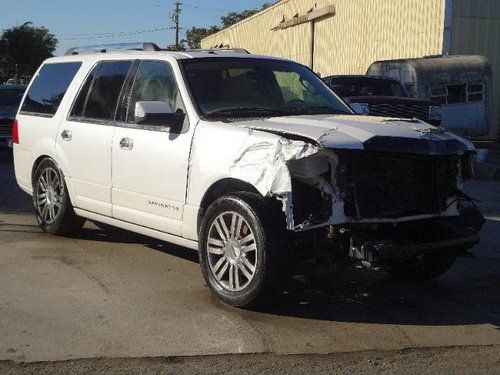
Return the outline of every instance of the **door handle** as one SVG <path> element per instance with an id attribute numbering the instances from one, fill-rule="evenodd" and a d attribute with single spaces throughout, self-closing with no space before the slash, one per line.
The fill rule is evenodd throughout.
<path id="1" fill-rule="evenodd" d="M 61 138 L 65 141 L 71 141 L 72 137 L 72 132 L 69 130 L 63 130 L 61 133 Z"/>
<path id="2" fill-rule="evenodd" d="M 133 140 L 129 138 L 122 138 L 120 141 L 120 148 L 126 150 L 132 150 L 133 148 Z"/>

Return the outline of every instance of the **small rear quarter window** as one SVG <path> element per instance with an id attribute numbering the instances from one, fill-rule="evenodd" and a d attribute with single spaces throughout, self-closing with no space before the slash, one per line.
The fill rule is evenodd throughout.
<path id="1" fill-rule="evenodd" d="M 31 86 L 21 107 L 21 112 L 27 114 L 34 114 L 51 116 L 55 114 L 71 82 L 81 66 L 81 62 L 70 62 L 66 63 L 54 63 L 46 64 L 42 67 Z"/>

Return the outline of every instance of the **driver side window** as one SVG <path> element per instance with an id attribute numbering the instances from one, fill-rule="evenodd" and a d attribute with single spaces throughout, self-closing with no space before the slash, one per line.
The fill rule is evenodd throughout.
<path id="1" fill-rule="evenodd" d="M 142 61 L 138 69 L 135 81 L 132 90 L 129 103 L 127 115 L 127 122 L 131 123 L 135 123 L 135 107 L 137 102 L 142 101 L 156 101 L 167 102 L 175 112 L 180 109 L 185 113 L 185 108 L 177 85 L 174 73 L 169 63 L 157 61 Z"/>

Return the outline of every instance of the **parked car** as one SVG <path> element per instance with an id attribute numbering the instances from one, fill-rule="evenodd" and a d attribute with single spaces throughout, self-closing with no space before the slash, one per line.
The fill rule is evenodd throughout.
<path id="1" fill-rule="evenodd" d="M 397 76 L 403 83 L 410 96 L 414 98 L 434 101 L 440 103 L 442 111 L 442 120 L 441 125 L 446 129 L 467 137 L 475 137 L 488 135 L 492 127 L 496 122 L 495 103 L 492 66 L 484 56 L 474 55 L 452 55 L 448 56 L 430 56 L 421 58 L 378 61 L 371 64 L 366 74 L 372 76 Z M 495 133 L 494 140 L 498 139 Z"/>
<path id="2" fill-rule="evenodd" d="M 26 88 L 24 85 L 0 85 L 0 149 L 5 148 L 12 147 L 11 137 L 12 139 L 12 126 L 23 95 Z"/>
<path id="3" fill-rule="evenodd" d="M 416 118 L 439 127 L 441 120 L 441 107 L 439 103 L 428 100 L 422 100 L 410 98 L 404 88 L 400 81 L 391 78 L 356 75 L 338 75 L 334 76 L 325 77 L 324 80 L 333 91 L 347 102 L 356 113 L 366 115 L 406 118 Z"/>
<path id="4" fill-rule="evenodd" d="M 199 251 L 200 266 L 206 282 L 215 295 L 230 306 L 246 306 L 263 301 L 266 292 L 287 269 L 296 254 L 313 250 L 317 258 L 325 257 L 331 262 L 347 259 L 386 268 L 397 277 L 432 278 L 449 270 L 458 255 L 478 243 L 481 217 L 461 188 L 462 182 L 472 177 L 473 144 L 421 121 L 357 116 L 308 68 L 289 60 L 218 50 L 169 53 L 150 44 L 138 46 L 120 46 L 137 51 L 116 51 L 103 47 L 70 50 L 70 55 L 48 59 L 36 73 L 18 113 L 14 129 L 14 157 L 17 183 L 32 197 L 39 226 L 49 234 L 66 235 L 79 230 L 87 219 L 123 228 Z"/>

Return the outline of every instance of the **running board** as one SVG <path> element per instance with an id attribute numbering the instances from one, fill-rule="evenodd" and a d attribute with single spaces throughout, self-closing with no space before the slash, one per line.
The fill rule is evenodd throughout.
<path id="1" fill-rule="evenodd" d="M 101 215 L 80 209 L 75 208 L 74 210 L 77 215 L 90 220 L 94 220 L 106 224 L 117 227 L 137 233 L 154 238 L 177 245 L 196 250 L 198 250 L 198 242 L 162 232 L 127 222 Z"/>

